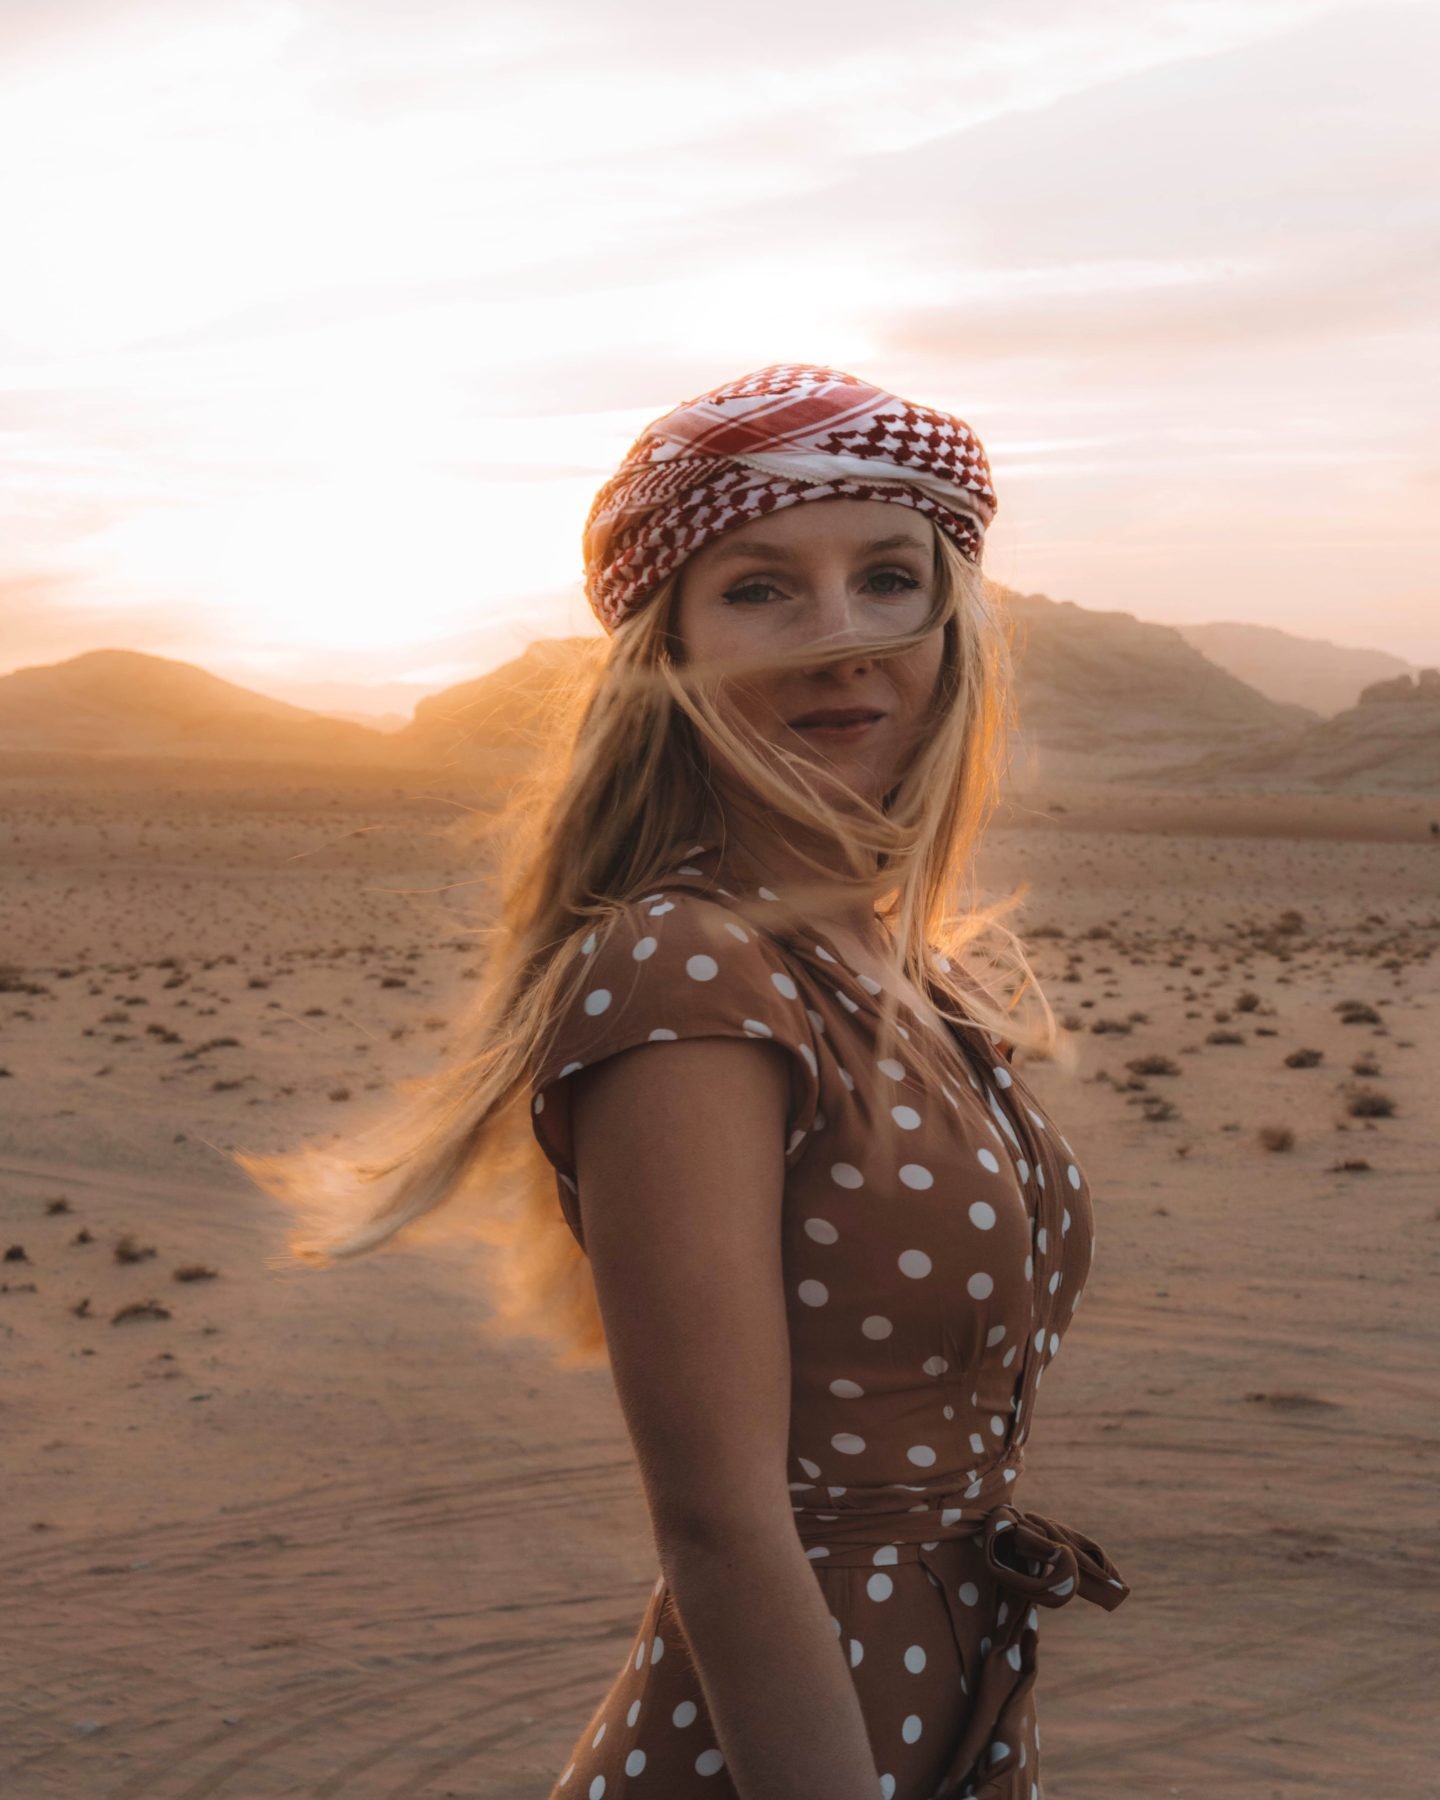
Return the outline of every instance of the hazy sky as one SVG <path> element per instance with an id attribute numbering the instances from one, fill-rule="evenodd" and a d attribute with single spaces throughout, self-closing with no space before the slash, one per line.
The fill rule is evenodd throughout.
<path id="1" fill-rule="evenodd" d="M 1440 393 L 1439 8 L 1297 0 L 1011 0 L 733 1 L 708 13 L 663 0 L 423 4 L 418 0 L 294 0 L 287 4 L 4 0 L 0 39 L 0 670 L 114 645 L 179 657 L 264 688 L 310 679 L 448 681 L 477 673 L 537 636 L 598 629 L 580 591 L 580 530 L 592 496 L 643 424 L 687 395 L 769 362 L 825 361 L 966 418 L 987 445 L 1000 503 L 985 562 L 1008 585 L 1167 623 L 1240 618 L 1440 664 Z"/>

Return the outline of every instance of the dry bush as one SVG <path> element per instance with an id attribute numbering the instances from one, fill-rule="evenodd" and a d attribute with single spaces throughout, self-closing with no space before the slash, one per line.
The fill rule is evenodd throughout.
<path id="1" fill-rule="evenodd" d="M 168 1310 L 152 1299 L 138 1302 L 133 1302 L 121 1307 L 112 1317 L 111 1324 L 116 1325 L 134 1319 L 152 1318 L 167 1321 L 172 1315 Z"/>

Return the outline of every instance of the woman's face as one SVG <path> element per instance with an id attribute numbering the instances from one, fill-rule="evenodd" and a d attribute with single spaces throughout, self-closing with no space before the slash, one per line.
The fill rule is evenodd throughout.
<path id="1" fill-rule="evenodd" d="M 738 725 L 815 763 L 825 790 L 840 785 L 877 802 L 900 776 L 920 738 L 942 664 L 943 627 L 932 630 L 912 648 L 880 660 L 867 653 L 868 641 L 921 626 L 934 603 L 935 529 L 926 515 L 888 501 L 836 499 L 798 504 L 736 526 L 704 545 L 684 563 L 674 621 L 687 661 L 853 644 L 853 654 L 837 662 L 722 680 L 716 704 Z M 812 714 L 837 709 L 866 711 L 872 722 L 837 730 L 797 723 Z"/>

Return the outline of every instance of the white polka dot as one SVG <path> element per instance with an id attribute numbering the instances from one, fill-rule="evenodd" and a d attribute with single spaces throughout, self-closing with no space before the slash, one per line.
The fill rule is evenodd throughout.
<path id="1" fill-rule="evenodd" d="M 1060 1345 L 1060 1339 L 1057 1333 L 1051 1332 L 1049 1342 L 1049 1352 L 1052 1357 L 1056 1354 Z"/>
<path id="2" fill-rule="evenodd" d="M 896 1783 L 894 1775 L 888 1774 L 881 1774 L 881 1800 L 893 1800 L 896 1792 Z"/>
<path id="3" fill-rule="evenodd" d="M 894 1544 L 887 1544 L 876 1547 L 872 1555 L 872 1566 L 897 1566 L 899 1559 L 898 1547 Z"/>
<path id="4" fill-rule="evenodd" d="M 599 988 L 587 993 L 583 1005 L 585 1013 L 590 1016 L 595 1016 L 601 1014 L 610 1006 L 612 997 L 610 990 Z"/>
<path id="5" fill-rule="evenodd" d="M 597 1731 L 592 1739 L 592 1747 L 597 1747 L 607 1732 L 607 1722 L 602 1722 Z"/>
<path id="6" fill-rule="evenodd" d="M 1062 1227 L 1062 1235 L 1067 1234 L 1071 1223 L 1071 1216 L 1068 1208 L 1063 1210 Z"/>
<path id="7" fill-rule="evenodd" d="M 773 1032 L 769 1026 L 763 1022 L 747 1018 L 743 1022 L 743 1028 L 748 1035 L 769 1039 L 773 1037 Z"/>
<path id="8" fill-rule="evenodd" d="M 678 1728 L 688 1727 L 697 1717 L 697 1704 L 689 1699 L 679 1703 L 675 1708 L 672 1714 L 672 1723 Z"/>
<path id="9" fill-rule="evenodd" d="M 1067 1166 L 1066 1174 L 1072 1188 L 1078 1190 L 1081 1185 L 1079 1171 L 1075 1164 L 1072 1163 Z"/>
<path id="10" fill-rule="evenodd" d="M 979 1300 L 987 1298 L 992 1294 L 994 1286 L 993 1278 L 987 1273 L 977 1272 L 969 1277 L 967 1284 L 967 1291 L 972 1298 Z"/>
<path id="11" fill-rule="evenodd" d="M 844 1454 L 860 1454 L 866 1449 L 865 1440 L 852 1433 L 840 1433 L 833 1436 L 830 1441 L 834 1449 Z"/>
<path id="12" fill-rule="evenodd" d="M 827 1245 L 833 1244 L 838 1240 L 839 1232 L 833 1224 L 823 1218 L 813 1217 L 804 1221 L 804 1230 L 807 1236 L 815 1242 Z"/>
<path id="13" fill-rule="evenodd" d="M 915 1130 L 921 1125 L 921 1119 L 919 1113 L 909 1106 L 899 1105 L 891 1109 L 891 1117 L 900 1128 L 906 1130 Z"/>
<path id="14" fill-rule="evenodd" d="M 912 1744 L 918 1741 L 922 1733 L 923 1728 L 921 1718 L 917 1715 L 911 1714 L 903 1721 L 901 1733 L 903 1740 L 908 1744 Z"/>
<path id="15" fill-rule="evenodd" d="M 994 1326 L 987 1332 L 986 1343 L 987 1348 L 996 1346 L 1003 1340 L 1006 1334 L 1006 1328 L 1003 1324 Z"/>
<path id="16" fill-rule="evenodd" d="M 977 1152 L 977 1158 L 984 1168 L 993 1173 L 998 1173 L 1000 1166 L 998 1160 L 988 1148 L 981 1147 Z"/>
<path id="17" fill-rule="evenodd" d="M 643 1642 L 637 1646 L 634 1662 L 634 1666 L 637 1670 L 642 1667 L 644 1659 L 644 1646 Z"/>
<path id="18" fill-rule="evenodd" d="M 864 1389 L 854 1381 L 842 1378 L 837 1378 L 830 1383 L 830 1392 L 837 1397 L 844 1398 L 856 1398 L 863 1397 Z"/>
<path id="19" fill-rule="evenodd" d="M 907 1164 L 900 1167 L 899 1176 L 902 1183 L 913 1190 L 922 1191 L 928 1190 L 933 1184 L 933 1175 L 927 1168 L 918 1164 Z"/>
<path id="20" fill-rule="evenodd" d="M 984 1454 L 985 1448 L 984 1442 L 978 1433 L 972 1432 L 969 1437 L 969 1444 L 972 1451 L 978 1456 Z"/>
<path id="21" fill-rule="evenodd" d="M 652 936 L 647 936 L 640 939 L 632 949 L 632 957 L 638 961 L 645 961 L 653 954 L 658 945 L 658 939 Z"/>
<path id="22" fill-rule="evenodd" d="M 933 1448 L 927 1445 L 915 1445 L 908 1448 L 906 1453 L 909 1461 L 918 1466 L 923 1467 L 933 1466 L 937 1459 L 937 1453 Z"/>
<path id="23" fill-rule="evenodd" d="M 1046 1254 L 1048 1240 L 1046 1228 L 1042 1226 L 1037 1230 L 1036 1237 L 1036 1245 L 1041 1254 Z"/>
<path id="24" fill-rule="evenodd" d="M 703 954 L 696 954 L 687 959 L 686 972 L 693 979 L 704 982 L 714 979 L 719 974 L 719 965 L 713 957 Z"/>
<path id="25" fill-rule="evenodd" d="M 885 1058 L 878 1061 L 877 1066 L 882 1073 L 897 1081 L 903 1081 L 906 1077 L 906 1071 L 903 1064 L 892 1058 Z"/>
<path id="26" fill-rule="evenodd" d="M 665 1647 L 663 1639 L 657 1635 L 653 1641 L 650 1656 L 651 1665 L 658 1663 L 664 1655 Z"/>
<path id="27" fill-rule="evenodd" d="M 627 1727 L 633 1728 L 638 1718 L 642 1703 L 637 1698 L 631 1705 L 627 1712 L 626 1719 Z"/>
<path id="28" fill-rule="evenodd" d="M 942 1510 L 941 1519 L 942 1527 L 947 1528 L 963 1519 L 963 1508 L 947 1508 Z"/>
<path id="29" fill-rule="evenodd" d="M 671 901 L 663 901 L 649 908 L 650 916 L 662 916 L 675 909 L 675 903 Z"/>
<path id="30" fill-rule="evenodd" d="M 631 1751 L 627 1757 L 624 1767 L 626 1775 L 635 1776 L 642 1772 L 646 1766 L 647 1758 L 644 1750 L 636 1749 Z"/>
<path id="31" fill-rule="evenodd" d="M 1008 1368 L 1014 1359 L 1017 1351 L 1018 1346 L 1011 1346 L 1003 1359 L 1002 1366 Z"/>
<path id="32" fill-rule="evenodd" d="M 1024 1276 L 1028 1283 L 1033 1277 L 1033 1256 L 1027 1253 L 1024 1269 Z"/>
<path id="33" fill-rule="evenodd" d="M 898 1260 L 899 1269 L 909 1277 L 917 1279 L 925 1277 L 930 1273 L 933 1266 L 931 1258 L 923 1251 L 916 1249 L 909 1249 L 901 1254 Z"/>
<path id="34" fill-rule="evenodd" d="M 1002 1761 L 1009 1753 L 1009 1745 L 999 1740 L 993 1740 L 989 1748 L 989 1755 L 992 1762 Z"/>
<path id="35" fill-rule="evenodd" d="M 831 1169 L 831 1178 L 838 1186 L 848 1189 L 857 1189 L 863 1185 L 863 1176 L 857 1168 L 847 1163 L 835 1163 Z"/>
<path id="36" fill-rule="evenodd" d="M 566 1769 L 560 1778 L 560 1785 L 564 1786 L 569 1780 L 574 1771 L 575 1765 L 573 1761 Z"/>
<path id="37" fill-rule="evenodd" d="M 797 1293 L 802 1302 L 811 1307 L 817 1307 L 825 1304 L 829 1297 L 828 1288 L 822 1283 L 814 1279 L 802 1281 L 798 1286 Z"/>
<path id="38" fill-rule="evenodd" d="M 863 1335 L 873 1340 L 882 1340 L 889 1337 L 893 1330 L 893 1324 L 888 1318 L 878 1315 L 871 1315 L 862 1322 L 861 1328 Z"/>
<path id="39" fill-rule="evenodd" d="M 849 1660 L 851 1668 L 858 1667 L 863 1659 L 864 1652 L 862 1643 L 853 1637 L 849 1642 Z"/>
<path id="40" fill-rule="evenodd" d="M 601 1800 L 606 1790 L 606 1778 L 601 1775 L 595 1777 L 588 1790 L 589 1800 Z"/>
<path id="41" fill-rule="evenodd" d="M 1005 1430 L 1005 1421 L 1001 1415 L 992 1415 L 990 1421 L 991 1432 L 998 1436 L 1003 1437 Z"/>
<path id="42" fill-rule="evenodd" d="M 1025 1158 L 1022 1157 L 1017 1160 L 1017 1170 L 1019 1178 L 1022 1183 L 1029 1178 L 1029 1165 Z"/>
<path id="43" fill-rule="evenodd" d="M 724 1766 L 724 1759 L 722 1754 L 717 1748 L 712 1748 L 705 1751 L 697 1758 L 694 1766 L 697 1773 L 703 1776 L 709 1776 L 718 1772 Z"/>
<path id="44" fill-rule="evenodd" d="M 1034 1342 L 1034 1347 L 1038 1351 L 1043 1349 L 1046 1335 L 1045 1331 L 1042 1327 L 1037 1333 Z"/>
<path id="45" fill-rule="evenodd" d="M 965 1582 L 958 1588 L 958 1597 L 965 1606 L 973 1606 L 977 1604 L 979 1596 L 979 1589 L 974 1583 Z"/>
<path id="46" fill-rule="evenodd" d="M 969 1217 L 972 1224 L 979 1230 L 990 1230 L 995 1226 L 997 1216 L 994 1207 L 983 1201 L 976 1201 L 969 1206 Z"/>
<path id="47" fill-rule="evenodd" d="M 883 1572 L 876 1572 L 869 1577 L 866 1584 L 866 1592 L 872 1600 L 883 1601 L 889 1598 L 893 1592 L 894 1583 L 891 1577 Z"/>
<path id="48" fill-rule="evenodd" d="M 932 1376 L 940 1376 L 947 1372 L 949 1365 L 946 1358 L 937 1355 L 928 1358 L 922 1366 L 925 1373 Z"/>
<path id="49" fill-rule="evenodd" d="M 994 1077 L 997 1084 L 1002 1088 L 1009 1088 L 1012 1084 L 1013 1077 L 1009 1069 L 1003 1066 L 997 1066 L 994 1070 Z"/>
<path id="50" fill-rule="evenodd" d="M 918 1645 L 912 1645 L 905 1650 L 904 1657 L 904 1665 L 909 1673 L 916 1674 L 923 1672 L 927 1664 L 927 1657 L 924 1648 Z"/>
<path id="51" fill-rule="evenodd" d="M 785 998 L 792 1000 L 798 998 L 798 992 L 795 982 L 788 974 L 781 972 L 774 972 L 771 976 L 772 983 L 778 992 Z"/>
<path id="52" fill-rule="evenodd" d="M 675 1031 L 667 1028 L 656 1028 L 649 1033 L 649 1041 L 677 1041 L 678 1035 Z"/>

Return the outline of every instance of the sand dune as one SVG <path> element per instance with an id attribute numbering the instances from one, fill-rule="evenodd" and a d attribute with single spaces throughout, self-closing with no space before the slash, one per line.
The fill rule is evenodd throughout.
<path id="1" fill-rule="evenodd" d="M 0 874 L 0 1309 L 5 1439 L 0 1790 L 8 1800 L 263 1800 L 286 1795 L 540 1800 L 630 1633 L 655 1569 L 637 1480 L 608 1378 L 556 1374 L 533 1344 L 498 1353 L 481 1339 L 477 1251 L 461 1231 L 319 1275 L 271 1271 L 284 1220 L 219 1155 L 347 1131 L 386 1088 L 456 1049 L 484 886 L 460 823 L 476 786 L 283 783 L 197 764 L 98 771 L 0 760 L 8 843 Z M 991 834 L 982 871 L 991 891 L 1031 880 L 1027 924 L 1058 1009 L 1084 1034 L 1081 1079 L 1029 1071 L 1084 1156 L 1097 1199 L 1098 1258 L 1084 1310 L 1044 1392 L 1021 1504 L 1076 1523 L 1108 1548 L 1136 1590 L 1115 1616 L 1047 1618 L 1041 1649 L 1042 1714 L 1051 1800 L 1434 1794 L 1435 1266 L 1440 1250 L 1437 963 L 1440 855 L 1420 801 L 1137 793 L 1114 787 L 1057 789 L 1015 800 Z"/>

